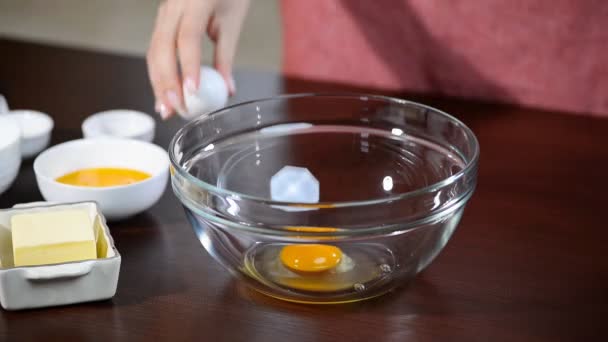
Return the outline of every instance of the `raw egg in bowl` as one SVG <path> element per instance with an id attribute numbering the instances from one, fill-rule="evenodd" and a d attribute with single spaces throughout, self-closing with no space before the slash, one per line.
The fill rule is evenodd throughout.
<path id="1" fill-rule="evenodd" d="M 145 211 L 157 202 L 163 194 L 166 187 L 169 174 L 169 159 L 166 151 L 154 144 L 130 139 L 112 138 L 100 138 L 96 139 L 84 139 L 71 141 L 57 145 L 41 153 L 34 162 L 34 169 L 39 189 L 43 197 L 49 202 L 67 202 L 94 201 L 98 203 L 104 215 L 110 220 L 120 220 Z"/>

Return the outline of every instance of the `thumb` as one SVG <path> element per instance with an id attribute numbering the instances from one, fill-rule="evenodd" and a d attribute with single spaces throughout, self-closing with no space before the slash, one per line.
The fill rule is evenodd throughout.
<path id="1" fill-rule="evenodd" d="M 232 73 L 233 71 L 233 62 L 238 42 L 239 30 L 230 30 L 226 32 L 220 32 L 216 43 L 214 55 L 214 66 L 224 79 L 228 87 L 229 92 L 232 97 L 236 92 L 236 87 Z"/>
<path id="2" fill-rule="evenodd" d="M 214 66 L 222 76 L 228 86 L 228 89 L 231 96 L 235 94 L 236 88 L 232 74 L 233 63 L 238 43 L 242 25 L 246 16 L 249 4 L 249 0 L 237 0 L 231 1 L 225 0 L 221 2 L 222 5 L 217 11 L 210 29 L 210 36 L 216 44 L 214 54 Z"/>

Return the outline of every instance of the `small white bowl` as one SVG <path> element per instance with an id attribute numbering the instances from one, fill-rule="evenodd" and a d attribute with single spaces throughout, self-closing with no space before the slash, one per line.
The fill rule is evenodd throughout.
<path id="1" fill-rule="evenodd" d="M 13 168 L 9 171 L 4 173 L 0 173 L 0 195 L 9 189 L 17 178 L 19 170 L 19 167 L 11 167 Z"/>
<path id="2" fill-rule="evenodd" d="M 148 115 L 142 112 L 131 110 L 110 110 L 108 111 L 100 112 L 92 115 L 85 120 L 82 125 L 82 130 L 84 138 L 113 137 L 126 138 L 139 140 L 149 142 L 153 141 L 155 133 L 155 121 Z"/>
<path id="3" fill-rule="evenodd" d="M 120 220 L 145 211 L 157 202 L 163 194 L 167 184 L 169 171 L 169 158 L 167 152 L 158 146 L 153 144 L 132 139 L 110 138 L 99 138 L 97 139 L 83 139 L 71 141 L 54 146 L 40 154 L 36 159 L 33 165 L 39 189 L 43 197 L 49 202 L 68 202 L 95 201 L 99 204 L 104 215 L 110 220 Z M 57 182 L 57 178 L 74 171 L 89 168 L 108 168 L 106 167 L 126 168 L 146 172 L 152 176 L 144 181 L 122 186 L 104 187 L 86 187 L 69 185 Z"/>
<path id="4" fill-rule="evenodd" d="M 29 110 L 12 110 L 2 116 L 10 118 L 17 122 L 21 129 L 21 154 L 23 158 L 29 158 L 35 156 L 43 150 L 49 145 L 51 137 L 51 132 L 54 126 L 54 120 L 48 115 L 39 111 Z"/>
<path id="5" fill-rule="evenodd" d="M 21 163 L 21 154 L 20 150 L 21 140 L 21 130 L 18 124 L 8 117 L 0 116 L 0 195 L 12 185 L 18 174 Z"/>
<path id="6" fill-rule="evenodd" d="M 0 95 L 0 114 L 3 114 L 9 111 L 8 103 L 7 102 L 4 96 Z"/>

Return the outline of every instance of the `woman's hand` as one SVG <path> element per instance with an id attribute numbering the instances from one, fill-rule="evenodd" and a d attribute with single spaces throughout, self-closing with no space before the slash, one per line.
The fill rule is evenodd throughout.
<path id="1" fill-rule="evenodd" d="M 235 91 L 234 82 L 232 76 L 232 66 L 241 28 L 249 6 L 249 0 L 167 0 L 160 5 L 150 46 L 147 55 L 148 70 L 156 101 L 155 109 L 165 120 L 177 111 L 185 112 L 182 89 L 188 92 L 195 92 L 198 86 L 201 61 L 201 48 L 203 36 L 206 32 L 215 45 L 214 58 L 214 65 L 226 82 L 231 96 Z"/>

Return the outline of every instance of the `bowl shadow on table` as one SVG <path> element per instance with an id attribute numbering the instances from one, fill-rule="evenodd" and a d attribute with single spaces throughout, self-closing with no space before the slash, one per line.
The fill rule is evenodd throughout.
<path id="1" fill-rule="evenodd" d="M 161 224 L 151 213 L 144 212 L 129 219 L 117 222 L 109 222 L 111 232 L 122 259 L 120 275 L 118 285 L 117 294 L 108 304 L 120 306 L 138 304 L 155 298 L 186 291 L 187 285 L 175 269 L 177 265 L 170 256 L 172 252 L 171 242 Z M 167 277 L 166 273 L 171 273 L 171 277 Z"/>
<path id="2" fill-rule="evenodd" d="M 287 338 L 292 341 L 333 340 L 341 340 L 346 336 L 356 335 L 358 340 L 382 340 L 383 336 L 403 335 L 404 331 L 412 321 L 418 320 L 420 316 L 433 315 L 443 312 L 441 306 L 445 298 L 436 293 L 434 285 L 420 278 L 414 282 L 424 282 L 422 286 L 425 290 L 424 297 L 428 297 L 436 311 L 430 311 L 407 304 L 408 293 L 412 284 L 406 284 L 396 291 L 377 298 L 357 303 L 329 305 L 315 305 L 286 302 L 266 296 L 246 286 L 242 281 L 233 278 L 225 283 L 216 298 L 205 300 L 206 309 L 195 310 L 194 317 L 190 317 L 189 321 L 198 323 L 191 325 L 185 324 L 182 331 L 187 335 L 197 336 L 201 329 L 207 329 L 209 336 L 220 336 L 224 339 L 235 340 L 251 340 L 258 336 L 271 336 L 275 339 Z M 239 327 L 236 329 L 227 328 L 233 324 Z"/>
<path id="3" fill-rule="evenodd" d="M 442 314 L 451 311 L 443 302 L 448 300 L 437 289 L 433 282 L 426 279 L 421 275 L 378 297 L 352 303 L 332 304 L 305 304 L 280 300 L 269 296 L 249 287 L 242 282 L 234 279 L 225 287 L 223 294 L 225 301 L 233 301 L 235 297 L 240 301 L 244 301 L 256 305 L 287 313 L 297 312 L 306 316 L 315 317 L 321 312 L 331 314 L 343 314 L 354 313 L 372 310 L 391 315 L 430 314 Z M 411 304 L 407 301 L 414 296 L 430 299 L 422 305 L 416 305 L 421 302 L 415 299 Z"/>

